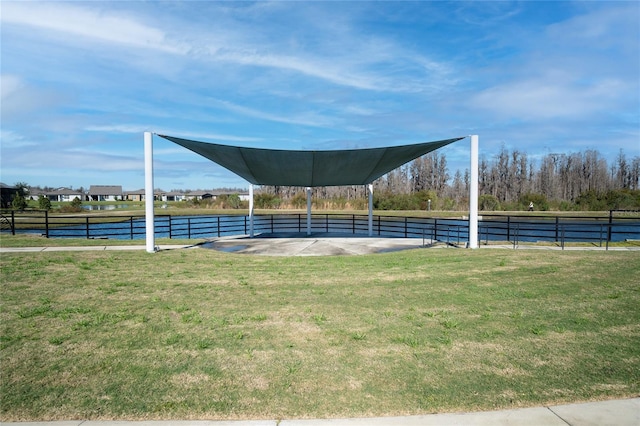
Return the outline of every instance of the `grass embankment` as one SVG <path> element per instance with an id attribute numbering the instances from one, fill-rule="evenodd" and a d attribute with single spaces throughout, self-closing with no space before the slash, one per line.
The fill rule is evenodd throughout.
<path id="1" fill-rule="evenodd" d="M 640 393 L 640 254 L 636 252 L 552 252 L 497 250 L 416 250 L 367 256 L 269 258 L 194 249 L 149 254 L 144 252 L 67 252 L 3 254 L 0 261 L 2 275 L 0 353 L 2 361 L 0 417 L 3 421 L 70 419 L 210 419 L 375 416 L 518 407 L 635 396 Z"/>
<path id="2" fill-rule="evenodd" d="M 33 234 L 18 234 L 16 235 L 4 235 L 0 236 L 0 247 L 71 247 L 76 246 L 80 247 L 89 246 L 126 246 L 130 245 L 145 246 L 147 240 L 141 239 L 134 240 L 126 239 L 121 240 L 117 239 L 106 239 L 66 238 L 45 238 L 44 236 Z M 205 239 L 181 239 L 155 238 L 155 244 L 160 246 L 165 245 L 196 245 L 205 241 Z"/>

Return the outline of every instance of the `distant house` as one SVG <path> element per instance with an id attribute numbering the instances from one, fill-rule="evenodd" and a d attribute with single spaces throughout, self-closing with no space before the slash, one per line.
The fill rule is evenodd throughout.
<path id="1" fill-rule="evenodd" d="M 125 191 L 124 195 L 126 200 L 133 201 L 144 201 L 145 197 L 145 190 L 143 189 L 138 189 L 140 190 L 130 191 Z"/>
<path id="2" fill-rule="evenodd" d="M 123 195 L 124 199 L 131 201 L 145 201 L 146 197 L 146 193 L 145 189 L 138 189 L 140 190 L 129 191 L 125 191 Z M 163 191 L 154 190 L 154 200 L 160 200 L 162 197 Z"/>
<path id="3" fill-rule="evenodd" d="M 225 195 L 229 196 L 230 195 L 238 195 L 241 201 L 248 201 L 250 197 L 250 196 L 249 192 L 246 192 L 242 191 L 243 192 L 234 191 L 222 190 L 224 191 L 215 191 L 213 192 L 214 196 L 214 199 L 216 199 L 220 196 Z"/>
<path id="4" fill-rule="evenodd" d="M 198 190 L 196 191 L 191 191 L 186 193 L 178 191 L 174 191 L 162 193 L 159 199 L 166 202 L 176 201 L 197 200 L 206 200 L 208 199 L 217 200 L 220 196 L 237 194 L 241 200 L 245 201 L 249 200 L 249 192 L 240 192 L 235 191 L 231 192 L 227 191 L 205 190 Z"/>
<path id="5" fill-rule="evenodd" d="M 18 188 L 7 185 L 3 183 L 0 183 L 0 208 L 7 208 L 11 207 L 11 204 L 16 194 L 18 194 Z"/>
<path id="6" fill-rule="evenodd" d="M 250 197 L 250 196 L 249 192 L 239 192 L 237 194 L 242 201 L 249 201 Z"/>
<path id="7" fill-rule="evenodd" d="M 184 193 L 175 191 L 170 191 L 172 192 L 167 192 L 162 194 L 161 196 L 161 200 L 166 202 L 175 201 L 182 201 L 186 199 Z"/>
<path id="8" fill-rule="evenodd" d="M 216 199 L 217 195 L 212 192 L 214 191 L 205 191 L 199 190 L 197 191 L 192 191 L 186 194 L 184 194 L 185 199 L 194 199 L 198 200 L 211 199 Z"/>
<path id="9" fill-rule="evenodd" d="M 122 187 L 114 185 L 113 186 L 107 185 L 91 185 L 88 192 L 87 201 L 116 201 L 122 199 L 123 195 Z"/>
<path id="10" fill-rule="evenodd" d="M 42 195 L 47 198 L 51 201 L 60 202 L 68 202 L 72 201 L 76 198 L 82 201 L 84 198 L 84 194 L 79 191 L 67 188 L 59 188 L 52 191 L 32 191 L 29 199 L 34 199 L 36 200 Z"/>

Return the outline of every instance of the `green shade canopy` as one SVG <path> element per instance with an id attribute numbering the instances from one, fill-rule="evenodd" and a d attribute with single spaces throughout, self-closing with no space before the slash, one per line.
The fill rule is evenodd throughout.
<path id="1" fill-rule="evenodd" d="M 356 185 L 365 185 L 408 162 L 437 149 L 462 139 L 464 137 L 407 145 L 366 149 L 306 151 L 249 148 L 201 142 L 163 135 L 157 135 L 182 146 L 212 161 L 244 178 L 251 184 L 260 185 L 314 187 L 327 186 Z"/>

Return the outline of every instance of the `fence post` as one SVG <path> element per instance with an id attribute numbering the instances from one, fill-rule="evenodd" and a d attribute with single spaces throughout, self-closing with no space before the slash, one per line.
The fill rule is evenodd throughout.
<path id="1" fill-rule="evenodd" d="M 355 214 L 353 214 L 352 217 L 352 234 L 356 235 L 355 234 Z"/>
<path id="2" fill-rule="evenodd" d="M 612 232 L 613 214 L 613 210 L 610 210 L 609 215 L 609 223 L 607 240 L 610 241 L 611 241 L 612 237 Z"/>
<path id="3" fill-rule="evenodd" d="M 244 234 L 247 234 L 247 216 L 244 216 Z"/>
<path id="4" fill-rule="evenodd" d="M 405 217 L 404 220 L 404 234 L 406 239 L 408 235 L 407 224 L 408 226 L 407 221 L 407 217 Z"/>
<path id="5" fill-rule="evenodd" d="M 603 224 L 600 224 L 600 232 L 599 243 L 599 247 L 602 247 L 603 231 Z"/>
<path id="6" fill-rule="evenodd" d="M 86 239 L 90 239 L 90 230 L 89 219 L 88 215 L 85 219 Z"/>
<path id="7" fill-rule="evenodd" d="M 45 210 L 45 237 L 48 238 L 49 238 L 49 224 L 48 215 L 48 211 Z"/>
<path id="8" fill-rule="evenodd" d="M 218 216 L 216 217 L 217 223 L 217 233 L 219 239 L 220 236 L 220 216 Z"/>
<path id="9" fill-rule="evenodd" d="M 132 241 L 134 237 L 133 220 L 133 216 L 130 216 L 130 238 Z"/>
<path id="10" fill-rule="evenodd" d="M 507 241 L 509 241 L 511 236 L 510 227 L 511 217 L 509 216 L 507 216 Z"/>
<path id="11" fill-rule="evenodd" d="M 432 242 L 435 242 L 437 239 L 437 223 L 438 219 L 436 217 L 434 220 L 433 235 Z"/>
<path id="12" fill-rule="evenodd" d="M 188 239 L 191 239 L 191 218 L 187 218 L 187 227 L 188 235 Z"/>
<path id="13" fill-rule="evenodd" d="M 13 209 L 11 212 L 11 225 L 12 235 L 15 235 L 15 212 Z"/>

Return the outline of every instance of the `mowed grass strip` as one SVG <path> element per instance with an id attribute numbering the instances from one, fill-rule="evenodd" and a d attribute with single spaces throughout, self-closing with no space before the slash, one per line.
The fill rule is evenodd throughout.
<path id="1" fill-rule="evenodd" d="M 222 419 L 378 416 L 493 409 L 638 396 L 640 385 L 640 253 L 432 249 L 422 249 L 366 256 L 270 258 L 191 249 L 151 253 L 139 252 L 63 252 L 3 254 L 1 258 L 0 337 L 0 418 L 4 421 L 82 419 Z"/>
<path id="2" fill-rule="evenodd" d="M 93 239 L 81 238 L 47 238 L 39 234 L 28 234 L 6 235 L 0 235 L 0 247 L 4 248 L 25 247 L 61 247 L 78 246 L 82 247 L 93 246 L 126 246 L 133 245 L 145 247 L 146 241 L 142 239 L 133 240 L 129 239 L 103 239 L 97 238 Z M 181 239 L 157 238 L 155 241 L 156 245 L 194 245 L 207 241 L 204 239 Z"/>

